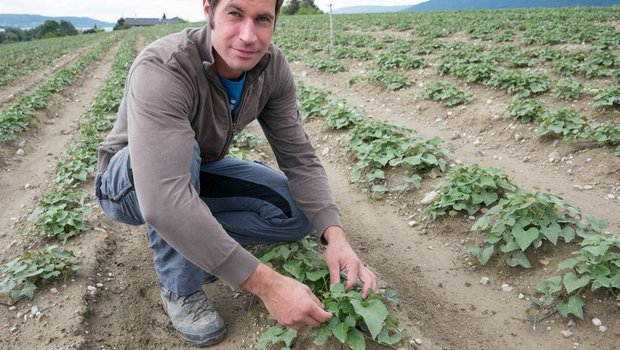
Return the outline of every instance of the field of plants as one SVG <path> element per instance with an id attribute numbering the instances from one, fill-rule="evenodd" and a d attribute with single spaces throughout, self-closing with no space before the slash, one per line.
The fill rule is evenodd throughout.
<path id="1" fill-rule="evenodd" d="M 296 78 L 299 108 L 308 132 L 328 172 L 347 233 L 358 253 L 378 276 L 380 290 L 364 301 L 356 290 L 345 291 L 341 284 L 330 287 L 319 244 L 310 239 L 286 245 L 252 248 L 256 255 L 280 271 L 309 285 L 335 317 L 326 325 L 299 333 L 277 327 L 258 299 L 216 281 L 204 287 L 227 323 L 228 335 L 220 349 L 496 349 L 620 349 L 620 8 L 580 8 L 572 9 L 408 13 L 334 16 L 334 33 L 330 33 L 328 16 L 285 16 L 279 20 L 274 43 L 285 52 Z M 125 349 L 185 348 L 161 307 L 158 288 L 143 227 L 130 227 L 110 222 L 99 212 L 91 190 L 97 147 L 114 122 L 126 74 L 135 55 L 150 42 L 182 27 L 160 27 L 0 46 L 0 250 L 0 308 L 0 348 L 17 349 Z M 236 138 L 231 155 L 275 164 L 258 125 L 251 125 Z"/>

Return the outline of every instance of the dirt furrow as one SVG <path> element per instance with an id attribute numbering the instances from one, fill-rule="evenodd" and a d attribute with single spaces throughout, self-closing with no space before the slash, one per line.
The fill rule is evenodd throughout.
<path id="1" fill-rule="evenodd" d="M 0 173 L 0 211 L 2 219 L 0 223 L 2 254 L 0 263 L 4 263 L 26 250 L 38 245 L 32 237 L 26 236 L 30 228 L 25 218 L 36 206 L 41 195 L 48 193 L 51 187 L 56 163 L 76 130 L 76 122 L 98 93 L 111 69 L 111 64 L 119 45 L 110 48 L 102 58 L 92 64 L 79 81 L 54 98 L 51 107 L 46 110 L 38 111 L 35 118 L 42 127 L 32 128 L 19 136 L 17 142 L 24 151 L 24 155 L 11 155 L 2 166 Z M 68 280 L 41 286 L 33 300 L 22 300 L 7 312 L 0 314 L 0 348 L 13 349 L 53 349 L 79 347 L 83 342 L 82 322 L 86 307 L 83 301 L 96 265 L 95 252 L 105 248 L 104 238 L 100 231 L 94 230 L 68 242 L 64 247 L 74 251 L 82 266 L 80 272 Z M 40 310 L 39 314 L 32 312 L 33 305 Z"/>
<path id="2" fill-rule="evenodd" d="M 4 109 L 8 104 L 16 99 L 20 96 L 37 88 L 38 87 L 60 70 L 78 60 L 79 58 L 90 50 L 94 48 L 95 45 L 89 45 L 66 54 L 58 58 L 51 63 L 31 72 L 3 87 L 0 87 L 0 110 Z"/>

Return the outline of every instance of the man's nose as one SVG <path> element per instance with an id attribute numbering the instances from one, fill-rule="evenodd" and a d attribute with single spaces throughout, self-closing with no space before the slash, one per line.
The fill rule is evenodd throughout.
<path id="1" fill-rule="evenodd" d="M 257 39 L 256 31 L 256 27 L 253 21 L 252 20 L 248 20 L 243 22 L 240 29 L 239 33 L 239 37 L 241 40 L 247 44 L 251 44 L 255 42 Z"/>

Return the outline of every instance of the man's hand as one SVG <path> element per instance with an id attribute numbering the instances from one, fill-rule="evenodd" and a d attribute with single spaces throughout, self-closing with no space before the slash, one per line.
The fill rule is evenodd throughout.
<path id="1" fill-rule="evenodd" d="M 268 310 L 282 326 L 300 330 L 306 327 L 315 327 L 331 319 L 332 314 L 323 309 L 324 306 L 320 301 L 311 291 L 307 286 L 293 279 L 281 275 L 267 267 L 266 265 L 260 264 L 253 274 L 240 286 L 242 288 L 251 292 L 258 296 L 263 302 Z"/>
<path id="2" fill-rule="evenodd" d="M 376 276 L 362 262 L 357 256 L 346 239 L 343 229 L 338 226 L 330 226 L 325 231 L 323 236 L 328 243 L 324 255 L 330 274 L 330 282 L 332 285 L 340 282 L 340 271 L 346 271 L 347 281 L 344 288 L 349 289 L 355 285 L 359 279 L 363 283 L 362 292 L 362 296 L 366 298 L 369 290 L 376 290 Z"/>

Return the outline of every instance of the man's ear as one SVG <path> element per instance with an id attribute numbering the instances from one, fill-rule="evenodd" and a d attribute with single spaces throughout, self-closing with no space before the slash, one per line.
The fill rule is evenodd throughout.
<path id="1" fill-rule="evenodd" d="M 208 19 L 208 18 L 210 14 L 211 8 L 210 8 L 208 0 L 203 0 L 203 10 L 206 18 Z"/>

